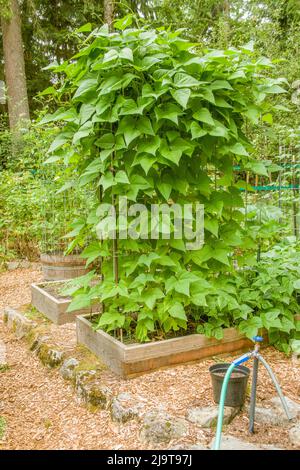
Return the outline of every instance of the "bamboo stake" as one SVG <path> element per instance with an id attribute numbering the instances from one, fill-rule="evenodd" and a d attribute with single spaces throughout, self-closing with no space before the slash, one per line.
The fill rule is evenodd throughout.
<path id="1" fill-rule="evenodd" d="M 292 172 L 293 196 L 293 218 L 294 234 L 296 238 L 298 238 L 297 219 L 297 211 L 296 192 L 296 188 L 295 169 L 295 155 L 292 156 L 293 167 Z"/>

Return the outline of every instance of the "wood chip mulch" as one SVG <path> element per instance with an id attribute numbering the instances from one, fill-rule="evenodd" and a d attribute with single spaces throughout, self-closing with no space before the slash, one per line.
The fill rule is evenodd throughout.
<path id="1" fill-rule="evenodd" d="M 187 438 L 166 445 L 151 446 L 141 443 L 138 438 L 140 424 L 136 421 L 131 421 L 124 425 L 113 424 L 108 410 L 90 411 L 78 403 L 72 386 L 62 379 L 58 372 L 44 367 L 33 353 L 29 352 L 26 344 L 16 339 L 0 321 L 0 340 L 6 345 L 7 361 L 10 366 L 8 371 L 0 373 L 0 415 L 7 420 L 7 432 L 4 439 L 0 444 L 0 449 L 143 449 L 151 448 L 162 449 L 167 447 L 171 449 L 178 444 L 184 446 L 196 443 L 208 444 L 214 435 L 214 430 L 205 430 L 191 424 Z M 220 358 L 214 358 L 206 361 L 160 370 L 128 380 L 122 380 L 108 370 L 102 371 L 103 379 L 112 389 L 114 394 L 123 391 L 130 392 L 144 402 L 144 412 L 161 407 L 177 416 L 185 416 L 187 409 L 191 407 L 213 405 L 213 400 L 208 367 Z M 20 269 L 0 274 L 0 311 L 7 306 L 16 308 L 30 302 L 30 284 L 42 280 L 40 270 Z M 247 412 L 242 412 L 230 425 L 225 428 L 225 432 L 245 440 L 258 444 L 271 444 L 280 448 L 293 449 L 288 440 L 288 430 L 284 427 L 269 427 L 257 425 L 255 434 L 250 437 L 247 431 L 248 425 Z M 300 403 L 300 364 L 270 347 L 262 351 L 264 356 L 271 366 L 280 382 L 285 395 Z M 70 324 L 62 327 L 51 325 L 51 334 L 56 341 L 67 349 L 69 354 L 76 350 L 75 331 L 74 325 Z M 265 370 L 260 366 L 257 399 L 261 405 L 266 400 L 277 395 Z M 228 356 L 221 359 L 229 363 L 233 357 Z"/>

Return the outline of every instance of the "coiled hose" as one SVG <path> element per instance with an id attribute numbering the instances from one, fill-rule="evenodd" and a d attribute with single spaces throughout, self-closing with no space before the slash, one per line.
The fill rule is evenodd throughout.
<path id="1" fill-rule="evenodd" d="M 224 411 L 225 402 L 228 384 L 233 370 L 235 367 L 250 359 L 252 356 L 252 354 L 246 354 L 232 362 L 227 371 L 224 378 L 220 395 L 219 410 L 217 425 L 216 434 L 213 450 L 219 450 L 220 448 L 222 431 Z"/>

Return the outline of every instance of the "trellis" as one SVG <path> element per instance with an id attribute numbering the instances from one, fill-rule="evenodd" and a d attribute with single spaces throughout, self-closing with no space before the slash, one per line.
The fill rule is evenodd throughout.
<path id="1" fill-rule="evenodd" d="M 300 154 L 297 145 L 287 147 L 284 145 L 279 145 L 278 150 L 278 155 L 274 162 L 278 168 L 278 170 L 270 174 L 268 183 L 266 183 L 266 176 L 254 175 L 247 171 L 246 174 L 246 182 L 252 186 L 253 193 L 246 189 L 240 188 L 245 193 L 244 200 L 245 198 L 246 214 L 249 203 L 253 201 L 257 203 L 267 198 L 262 197 L 262 193 L 267 193 L 267 197 L 271 198 L 282 212 L 282 216 L 279 220 L 281 223 L 291 221 L 290 231 L 294 236 L 298 238 L 300 233 L 299 207 L 300 197 Z M 241 167 L 237 165 L 233 167 L 236 172 L 241 171 Z M 271 176 L 275 174 L 276 176 L 275 180 Z M 254 179 L 253 184 L 250 181 Z M 275 194 L 277 195 L 277 201 L 276 199 Z"/>
<path id="2" fill-rule="evenodd" d="M 77 218 L 86 218 L 91 204 L 94 193 L 90 191 L 88 187 L 82 188 L 72 184 L 72 179 L 66 180 L 62 188 L 62 183 L 61 179 L 57 177 L 58 171 L 58 166 L 57 164 L 39 172 L 43 183 L 43 194 L 42 198 L 43 216 L 44 221 L 42 229 L 42 240 L 40 246 L 41 252 L 48 253 L 64 253 L 68 248 L 70 241 L 70 237 L 65 236 L 71 231 L 70 224 Z M 77 253 L 82 250 L 75 246 L 72 253 Z"/>

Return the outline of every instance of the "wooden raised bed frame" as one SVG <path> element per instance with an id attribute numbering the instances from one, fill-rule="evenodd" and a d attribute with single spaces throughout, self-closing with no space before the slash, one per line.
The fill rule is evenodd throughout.
<path id="1" fill-rule="evenodd" d="M 253 346 L 252 342 L 234 328 L 229 328 L 224 330 L 224 338 L 220 341 L 213 338 L 208 338 L 204 335 L 200 334 L 193 334 L 176 338 L 154 342 L 141 344 L 137 343 L 125 345 L 102 330 L 93 331 L 88 315 L 81 315 L 76 317 L 77 342 L 84 345 L 97 356 L 114 372 L 123 378 L 127 378 L 133 376 L 163 367 L 176 365 L 190 362 L 226 353 L 235 353 L 249 349 Z"/>
<path id="2" fill-rule="evenodd" d="M 67 323 L 74 322 L 77 315 L 88 314 L 95 311 L 99 312 L 99 305 L 94 305 L 93 307 L 89 308 L 82 309 L 71 312 L 67 312 L 67 309 L 71 302 L 72 301 L 68 299 L 58 298 L 46 291 L 44 287 L 48 282 L 44 282 L 39 284 L 31 284 L 31 302 L 33 306 L 55 324 L 60 325 Z M 52 281 L 48 283 L 52 285 L 55 283 L 62 283 L 65 281 Z"/>

